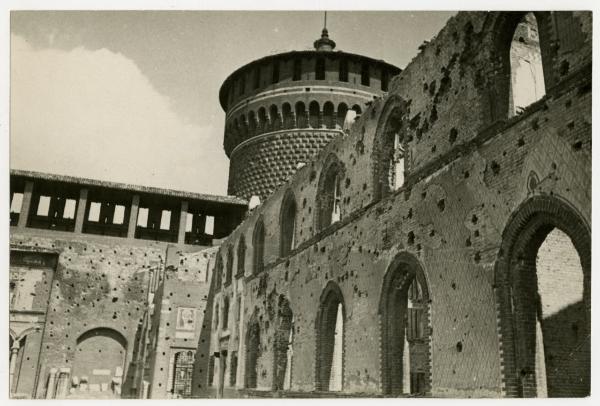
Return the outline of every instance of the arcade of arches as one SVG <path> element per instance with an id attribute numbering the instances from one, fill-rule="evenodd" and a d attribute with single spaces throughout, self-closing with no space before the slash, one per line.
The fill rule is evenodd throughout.
<path id="1" fill-rule="evenodd" d="M 369 104 L 349 131 L 330 142 L 315 159 L 298 170 L 292 180 L 258 205 L 226 242 L 228 246 L 260 236 L 243 261 L 259 260 L 261 274 L 238 279 L 244 301 L 244 314 L 261 314 L 262 321 L 243 319 L 245 348 L 240 345 L 240 362 L 237 389 L 309 393 L 316 396 L 361 395 L 457 397 L 584 397 L 590 393 L 591 93 L 591 16 L 583 12 L 537 12 L 459 13 L 390 84 L 390 94 Z M 294 316 L 290 335 L 278 330 L 271 291 L 284 295 Z M 285 108 L 303 126 L 321 126 L 317 106 L 308 100 Z M 291 362 L 283 366 L 285 341 L 292 343 Z M 286 385 L 288 364 L 291 376 L 289 390 Z"/>

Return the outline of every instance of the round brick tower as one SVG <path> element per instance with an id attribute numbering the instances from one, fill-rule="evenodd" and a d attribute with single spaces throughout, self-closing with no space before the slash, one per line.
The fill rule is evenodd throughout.
<path id="1" fill-rule="evenodd" d="M 328 37 L 328 30 L 324 28 L 320 39 L 314 42 L 314 51 L 293 51 L 264 57 L 243 66 L 231 74 L 221 86 L 219 96 L 221 105 L 226 113 L 224 144 L 225 151 L 230 160 L 228 194 L 248 199 L 255 194 L 263 201 L 280 185 L 287 181 L 303 163 L 307 162 L 361 113 L 369 101 L 381 96 L 387 91 L 390 78 L 398 74 L 400 69 L 383 61 L 360 55 L 334 50 L 336 43 Z"/>

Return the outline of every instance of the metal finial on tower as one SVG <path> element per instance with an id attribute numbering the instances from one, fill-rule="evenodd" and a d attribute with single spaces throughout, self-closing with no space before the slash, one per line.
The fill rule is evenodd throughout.
<path id="1" fill-rule="evenodd" d="M 314 42 L 314 46 L 317 51 L 331 51 L 335 48 L 336 44 L 333 40 L 329 39 L 327 27 L 327 10 L 324 13 L 324 26 L 322 30 L 321 38 Z"/>

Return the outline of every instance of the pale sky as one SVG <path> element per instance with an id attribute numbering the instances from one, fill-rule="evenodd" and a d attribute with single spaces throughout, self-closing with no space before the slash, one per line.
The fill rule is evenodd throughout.
<path id="1" fill-rule="evenodd" d="M 323 12 L 302 12 L 132 11 L 126 12 L 90 11 L 76 12 L 12 11 L 11 16 L 11 127 L 10 168 L 30 170 L 211 194 L 226 194 L 229 161 L 223 151 L 223 127 L 225 116 L 218 102 L 218 91 L 225 78 L 240 66 L 265 55 L 293 50 L 312 49 L 312 42 L 319 37 L 323 22 Z M 419 45 L 433 37 L 455 12 L 334 12 L 328 12 L 328 30 L 338 49 L 384 60 L 403 68 L 418 52 Z"/>

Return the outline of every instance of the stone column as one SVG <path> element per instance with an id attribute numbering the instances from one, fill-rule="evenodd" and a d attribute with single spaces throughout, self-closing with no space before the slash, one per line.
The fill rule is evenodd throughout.
<path id="1" fill-rule="evenodd" d="M 24 190 L 21 210 L 19 216 L 17 227 L 22 228 L 27 227 L 28 218 L 30 210 L 31 203 L 33 190 L 33 185 L 34 185 L 32 181 L 26 181 L 25 184 Z"/>
<path id="2" fill-rule="evenodd" d="M 179 245 L 185 244 L 185 239 L 187 220 L 188 206 L 188 202 L 186 201 L 182 201 L 181 205 L 178 234 L 178 238 L 177 241 Z"/>
<path id="3" fill-rule="evenodd" d="M 46 394 L 46 399 L 54 399 L 55 395 L 56 376 L 57 372 L 58 372 L 56 368 L 51 368 L 49 372 L 48 384 Z"/>
<path id="4" fill-rule="evenodd" d="M 139 206 L 140 199 L 139 195 L 133 195 L 132 202 L 130 208 L 130 212 L 128 228 L 127 238 L 133 239 L 135 236 Z"/>
<path id="5" fill-rule="evenodd" d="M 75 219 L 75 224 L 74 233 L 82 233 L 83 223 L 85 219 L 85 215 L 87 203 L 88 193 L 88 189 L 84 188 L 80 189 L 80 193 Z"/>
<path id="6" fill-rule="evenodd" d="M 16 363 L 20 346 L 19 341 L 15 340 L 11 349 L 10 357 L 9 378 L 9 392 L 10 394 L 14 393 L 13 386 L 14 379 L 14 375 L 16 368 Z"/>

